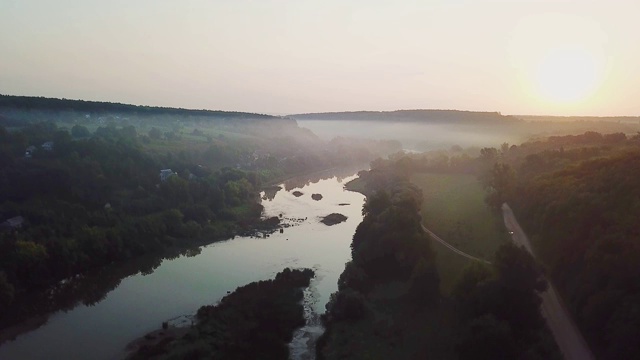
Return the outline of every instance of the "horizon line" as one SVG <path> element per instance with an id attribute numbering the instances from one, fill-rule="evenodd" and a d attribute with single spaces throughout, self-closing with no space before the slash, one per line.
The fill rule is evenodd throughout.
<path id="1" fill-rule="evenodd" d="M 130 102 L 99 100 L 89 100 L 76 98 L 56 97 L 37 95 L 17 95 L 0 93 L 0 96 L 19 97 L 27 97 L 59 100 L 92 102 L 145 107 L 172 109 L 191 111 L 231 112 L 284 117 L 299 115 L 330 114 L 367 112 L 388 113 L 403 111 L 442 111 L 480 113 L 496 113 L 505 116 L 545 117 L 568 118 L 640 118 L 640 114 L 634 115 L 565 115 L 513 113 L 505 114 L 498 110 L 476 110 L 449 108 L 405 108 L 389 110 L 350 110 L 328 111 L 306 112 L 277 112 L 261 111 L 261 112 L 241 110 L 228 110 L 204 108 L 190 108 L 175 106 L 159 105 L 137 104 Z"/>

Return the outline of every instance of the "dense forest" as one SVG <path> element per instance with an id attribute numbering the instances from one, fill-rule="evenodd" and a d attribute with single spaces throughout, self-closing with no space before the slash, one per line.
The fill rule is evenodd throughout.
<path id="1" fill-rule="evenodd" d="M 559 151 L 542 153 L 529 158 L 515 174 L 512 189 L 506 196 L 515 208 L 525 227 L 533 237 L 534 246 L 545 263 L 588 340 L 600 359 L 632 359 L 640 357 L 640 347 L 637 341 L 640 336 L 640 227 L 638 220 L 640 209 L 640 148 L 633 150 L 610 151 L 606 156 L 599 156 L 583 161 L 571 161 L 570 154 L 565 155 Z M 550 170 L 532 178 L 528 176 L 528 167 L 534 164 Z M 557 170 L 554 162 L 565 161 L 571 163 Z"/>
<path id="2" fill-rule="evenodd" d="M 348 263 L 338 283 L 339 289 L 327 306 L 327 312 L 324 317 L 326 332 L 316 345 L 319 359 L 411 358 L 470 359 L 547 359 L 559 357 L 540 313 L 540 293 L 546 289 L 541 269 L 528 252 L 511 244 L 501 246 L 492 265 L 477 263 L 467 269 L 459 280 L 452 295 L 441 294 L 438 288 L 439 276 L 429 238 L 423 230 L 419 213 L 423 199 L 421 191 L 408 181 L 412 160 L 404 157 L 394 161 L 376 161 L 369 172 L 361 172 L 361 190 L 368 196 L 363 209 L 364 219 L 357 229 L 352 242 L 352 261 Z"/>
<path id="3" fill-rule="evenodd" d="M 0 283 L 3 311 L 11 304 L 13 298 L 28 290 L 43 288 L 57 281 L 89 269 L 169 247 L 195 243 L 204 238 L 217 239 L 229 236 L 244 222 L 248 224 L 259 217 L 261 208 L 256 199 L 259 180 L 256 174 L 228 168 L 213 171 L 187 163 L 173 162 L 181 169 L 192 169 L 191 173 L 171 174 L 162 180 L 160 170 L 165 168 L 165 162 L 142 151 L 133 127 L 97 129 L 96 136 L 74 140 L 69 132 L 57 129 L 55 124 L 39 124 L 11 134 L 0 127 L 0 183 L 3 190 L 0 194 L 0 218 L 14 220 L 5 222 L 0 235 Z M 24 152 L 28 144 L 42 144 L 48 141 L 53 142 L 53 149 L 39 147 L 28 155 Z"/>
<path id="4" fill-rule="evenodd" d="M 640 357 L 640 348 L 636 340 L 639 336 L 640 320 L 638 308 L 640 292 L 640 228 L 637 218 L 639 212 L 640 184 L 637 180 L 640 167 L 640 136 L 620 133 L 602 134 L 595 132 L 587 132 L 580 135 L 554 136 L 517 145 L 504 144 L 499 148 L 482 148 L 477 156 L 460 149 L 414 156 L 409 162 L 412 167 L 426 171 L 439 172 L 460 172 L 477 174 L 487 191 L 486 203 L 498 212 L 504 201 L 510 204 L 531 238 L 535 252 L 559 290 L 573 316 L 598 358 L 609 359 L 631 359 Z"/>

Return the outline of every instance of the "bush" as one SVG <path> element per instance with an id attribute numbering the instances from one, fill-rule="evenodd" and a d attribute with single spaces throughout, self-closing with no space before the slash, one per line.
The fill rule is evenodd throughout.
<path id="1" fill-rule="evenodd" d="M 91 134 L 87 127 L 80 125 L 76 125 L 72 127 L 71 131 L 71 135 L 75 138 L 89 137 Z"/>
<path id="2" fill-rule="evenodd" d="M 331 295 L 331 299 L 327 305 L 327 312 L 334 320 L 339 321 L 345 320 L 354 321 L 361 319 L 364 315 L 366 309 L 364 303 L 364 299 L 362 295 L 350 289 L 345 289 Z"/>

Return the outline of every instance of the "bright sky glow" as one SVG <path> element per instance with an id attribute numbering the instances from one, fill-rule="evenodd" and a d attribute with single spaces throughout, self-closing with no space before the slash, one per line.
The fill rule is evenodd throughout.
<path id="1" fill-rule="evenodd" d="M 562 48 L 560 49 L 552 49 L 546 54 L 539 65 L 537 75 L 537 84 L 539 88 L 540 95 L 550 101 L 564 103 L 569 103 L 578 102 L 584 100 L 596 89 L 600 69 L 593 55 L 580 49 Z"/>
<path id="2" fill-rule="evenodd" d="M 140 104 L 276 113 L 433 108 L 497 111 L 508 114 L 606 115 L 640 115 L 640 20 L 640 0 L 530 0 L 508 1 L 480 0 L 351 0 L 183 0 L 111 0 L 1 0 L 0 5 L 0 93 L 113 101 Z"/>

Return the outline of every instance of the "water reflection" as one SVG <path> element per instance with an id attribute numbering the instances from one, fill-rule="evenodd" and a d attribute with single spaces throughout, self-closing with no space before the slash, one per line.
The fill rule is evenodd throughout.
<path id="1" fill-rule="evenodd" d="M 368 165 L 361 164 L 348 167 L 330 169 L 296 177 L 286 180 L 283 183 L 286 191 L 290 191 L 297 188 L 302 188 L 311 184 L 315 184 L 322 180 L 333 178 L 337 178 L 338 182 L 342 182 L 346 178 L 352 176 L 362 170 L 368 168 Z"/>
<path id="2" fill-rule="evenodd" d="M 63 282 L 44 295 L 25 296 L 19 313 L 12 314 L 14 320 L 27 319 L 23 314 L 39 314 L 9 331 L 5 329 L 0 335 L 6 339 L 22 333 L 16 340 L 4 343 L 0 348 L 0 359 L 110 359 L 122 357 L 122 351 L 130 341 L 160 327 L 162 322 L 179 316 L 192 314 L 202 305 L 215 303 L 229 291 L 253 281 L 271 278 L 285 267 L 310 267 L 316 270 L 317 277 L 312 294 L 306 307 L 317 314 L 323 311 L 331 293 L 337 290 L 337 281 L 350 257 L 350 240 L 362 217 L 361 210 L 364 199 L 363 195 L 343 190 L 344 183 L 360 169 L 345 171 L 324 172 L 291 180 L 273 195 L 273 199 L 263 202 L 266 217 L 281 216 L 296 224 L 267 237 L 246 236 L 201 247 L 169 251 L 161 255 L 141 257 L 127 263 L 111 266 Z M 319 222 L 322 217 L 335 212 L 343 213 L 349 220 L 334 226 L 327 226 Z M 298 334 L 305 339 L 317 339 L 318 324 L 311 323 Z M 300 185 L 304 196 L 296 197 L 290 192 L 282 189 Z M 310 197 L 314 193 L 324 194 L 323 200 L 317 202 Z M 312 350 L 303 347 L 301 353 L 312 354 Z"/>
<path id="3" fill-rule="evenodd" d="M 170 249 L 158 254 L 150 254 L 139 257 L 134 260 L 122 263 L 114 264 L 67 279 L 52 287 L 45 292 L 25 293 L 15 302 L 18 306 L 3 315 L 3 328 L 0 332 L 0 344 L 12 339 L 21 334 L 32 331 L 47 323 L 49 316 L 54 313 L 61 311 L 66 312 L 75 308 L 80 305 L 93 306 L 105 299 L 108 293 L 117 288 L 125 278 L 138 274 L 145 276 L 151 274 L 161 265 L 164 260 L 173 260 L 182 256 L 191 257 L 198 255 L 202 251 L 200 245 L 184 249 Z"/>
<path id="4" fill-rule="evenodd" d="M 262 200 L 271 201 L 273 200 L 278 192 L 279 191 L 283 189 L 280 185 L 273 185 L 275 186 L 270 186 L 263 189 L 264 193 L 263 197 L 262 195 Z"/>

